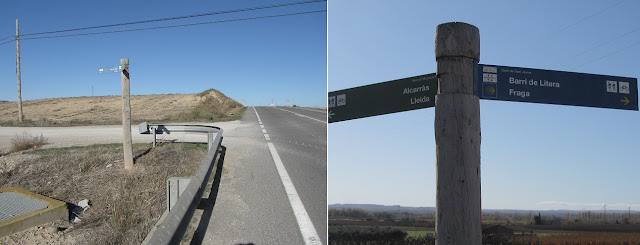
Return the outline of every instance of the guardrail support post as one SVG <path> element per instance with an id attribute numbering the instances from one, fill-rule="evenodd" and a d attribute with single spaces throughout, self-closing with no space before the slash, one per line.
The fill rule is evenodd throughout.
<path id="1" fill-rule="evenodd" d="M 213 145 L 213 141 L 214 137 L 212 136 L 215 136 L 211 133 L 207 134 L 208 136 L 208 143 L 207 141 L 208 146 L 208 150 L 210 151 Z"/>
<path id="2" fill-rule="evenodd" d="M 436 29 L 435 40 L 435 53 L 437 64 L 437 74 L 439 85 L 439 90 L 435 100 L 435 128 L 437 181 L 436 204 L 436 244 L 482 244 L 481 214 L 480 150 L 481 139 L 479 99 L 473 92 L 474 63 L 479 60 L 480 48 L 479 30 L 475 26 L 459 22 L 439 24 Z"/>
<path id="3" fill-rule="evenodd" d="M 153 136 L 153 146 L 151 147 L 155 148 L 156 146 L 156 129 L 155 127 L 151 127 L 152 132 Z"/>

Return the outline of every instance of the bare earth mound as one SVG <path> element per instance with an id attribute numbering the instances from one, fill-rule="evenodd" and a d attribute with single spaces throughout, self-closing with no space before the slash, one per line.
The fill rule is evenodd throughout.
<path id="1" fill-rule="evenodd" d="M 98 96 L 94 97 L 78 97 L 32 100 L 23 102 L 23 111 L 26 123 L 21 124 L 17 122 L 18 115 L 17 102 L 0 101 L 0 125 L 5 126 L 58 126 L 81 125 L 101 125 L 120 124 L 122 116 L 122 101 L 121 96 Z M 197 94 L 131 95 L 131 105 L 132 121 L 137 122 L 147 121 L 152 122 L 216 121 L 237 120 L 244 110 L 244 106 L 215 89 L 211 89 Z"/>

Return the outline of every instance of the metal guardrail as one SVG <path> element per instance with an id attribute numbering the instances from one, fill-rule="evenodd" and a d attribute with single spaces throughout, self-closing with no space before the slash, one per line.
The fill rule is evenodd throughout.
<path id="1" fill-rule="evenodd" d="M 155 143 L 155 134 L 160 133 L 165 133 L 169 134 L 174 132 L 195 133 L 204 133 L 208 134 L 208 152 L 206 157 L 201 165 L 171 210 L 153 233 L 146 244 L 179 244 L 186 231 L 190 221 L 202 197 L 203 192 L 219 154 L 219 150 L 223 138 L 222 136 L 223 130 L 217 127 L 211 126 L 187 125 L 150 125 L 146 123 L 139 124 L 140 134 L 154 134 L 154 145 Z"/>
<path id="2" fill-rule="evenodd" d="M 213 126 L 195 125 L 176 125 L 170 124 L 166 125 L 160 124 L 148 124 L 145 122 L 139 124 L 139 130 L 140 134 L 153 134 L 153 147 L 157 146 L 156 145 L 156 135 L 160 134 L 183 133 L 205 133 L 209 135 L 208 139 L 209 151 L 211 148 L 211 144 L 213 140 L 213 133 L 218 133 L 219 131 L 221 135 L 223 130 L 218 127 Z"/>

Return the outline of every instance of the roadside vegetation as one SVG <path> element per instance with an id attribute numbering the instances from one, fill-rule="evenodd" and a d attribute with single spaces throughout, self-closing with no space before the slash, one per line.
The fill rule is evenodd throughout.
<path id="1" fill-rule="evenodd" d="M 43 137 L 43 135 L 37 136 L 33 136 L 29 133 L 25 131 L 21 135 L 17 135 L 11 139 L 11 148 L 10 152 L 16 152 L 30 149 L 39 147 L 44 145 L 48 143 L 48 138 Z"/>
<path id="2" fill-rule="evenodd" d="M 140 244 L 166 209 L 166 179 L 173 176 L 187 177 L 194 174 L 206 154 L 207 144 L 164 143 L 151 150 L 150 144 L 134 144 L 134 156 L 137 156 L 133 170 L 123 170 L 122 144 L 112 144 L 51 149 L 39 149 L 18 155 L 22 157 L 10 166 L 0 164 L 0 188 L 17 187 L 75 205 L 81 200 L 88 199 L 92 206 L 77 217 L 81 220 L 75 224 L 68 221 L 62 221 L 51 224 L 57 232 L 47 232 L 48 229 L 35 228 L 0 239 L 1 244 Z M 0 161 L 9 161 L 14 154 L 1 157 Z"/>
<path id="3" fill-rule="evenodd" d="M 240 119 L 246 108 L 238 102 L 228 97 L 219 91 L 214 89 L 210 89 L 195 95 L 202 98 L 200 103 L 190 110 L 173 116 L 167 117 L 167 120 L 172 121 L 227 121 Z"/>

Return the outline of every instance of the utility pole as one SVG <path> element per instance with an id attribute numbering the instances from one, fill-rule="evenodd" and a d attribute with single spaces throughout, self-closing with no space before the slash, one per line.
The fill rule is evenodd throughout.
<path id="1" fill-rule="evenodd" d="M 480 53 L 480 40 L 478 28 L 472 25 L 460 22 L 452 22 L 438 25 L 436 29 L 435 40 L 435 53 L 437 64 L 438 92 L 435 98 L 435 120 L 434 124 L 436 147 L 437 188 L 436 197 L 436 244 L 440 245 L 449 244 L 482 244 L 481 223 L 480 147 L 481 139 L 479 97 L 474 94 L 474 64 L 479 61 Z"/>
<path id="2" fill-rule="evenodd" d="M 131 117 L 130 94 L 130 78 L 128 70 L 129 62 L 128 58 L 123 58 L 121 60 L 122 72 L 121 70 L 122 90 L 122 103 L 123 109 L 122 113 L 123 133 L 123 139 L 124 161 L 124 168 L 130 171 L 133 167 L 132 143 L 131 126 Z"/>
<path id="3" fill-rule="evenodd" d="M 22 108 L 21 87 L 21 79 L 20 62 L 19 41 L 19 36 L 18 19 L 16 19 L 16 64 L 17 82 L 18 104 L 18 110 L 19 122 L 23 123 L 24 117 Z"/>

